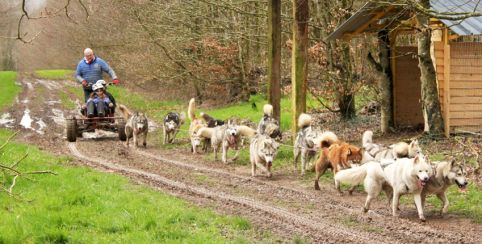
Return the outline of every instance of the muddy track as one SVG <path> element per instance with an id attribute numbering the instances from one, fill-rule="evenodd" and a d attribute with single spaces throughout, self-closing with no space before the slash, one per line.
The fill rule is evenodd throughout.
<path id="1" fill-rule="evenodd" d="M 402 205 L 401 218 L 393 218 L 384 200 L 378 199 L 368 214 L 362 214 L 360 210 L 365 198 L 365 193 L 356 193 L 352 196 L 338 196 L 331 183 L 322 183 L 322 192 L 312 190 L 311 180 L 308 184 L 291 171 L 275 169 L 273 179 L 267 179 L 261 176 L 255 178 L 251 177 L 247 166 L 235 165 L 226 165 L 197 156 L 192 156 L 186 148 L 175 148 L 164 150 L 150 146 L 146 149 L 126 149 L 118 140 L 86 140 L 80 139 L 75 143 L 65 143 L 62 137 L 63 132 L 62 117 L 66 117 L 76 111 L 67 111 L 59 105 L 60 97 L 57 90 L 62 89 L 67 81 L 47 81 L 31 79 L 21 81 L 25 91 L 20 95 L 17 103 L 9 111 L 16 120 L 14 128 L 22 128 L 18 124 L 28 107 L 33 120 L 31 129 L 23 129 L 20 139 L 55 153 L 72 155 L 90 167 L 126 176 L 135 181 L 185 199 L 195 204 L 212 208 L 220 213 L 240 215 L 248 218 L 254 227 L 273 232 L 285 242 L 301 236 L 313 242 L 337 243 L 342 242 L 382 242 L 404 242 L 480 243 L 479 237 L 482 227 L 456 215 L 449 215 L 447 220 L 428 215 L 428 222 L 423 224 L 418 221 L 414 205 Z M 93 152 L 92 148 L 104 148 L 102 152 Z M 49 126 L 42 129 L 40 121 L 44 121 Z"/>
<path id="2" fill-rule="evenodd" d="M 205 188 L 198 187 L 181 182 L 169 179 L 159 175 L 128 167 L 113 164 L 101 159 L 88 157 L 78 151 L 75 143 L 69 143 L 68 148 L 74 156 L 82 160 L 97 164 L 105 168 L 118 172 L 125 173 L 139 177 L 144 177 L 149 180 L 151 180 L 169 187 L 195 194 L 203 197 L 215 199 L 241 205 L 245 207 L 260 211 L 269 216 L 279 219 L 283 224 L 290 225 L 303 229 L 311 234 L 307 237 L 317 240 L 322 240 L 325 238 L 339 241 L 362 242 L 383 243 L 387 239 L 375 238 L 372 236 L 354 232 L 347 228 L 335 227 L 321 222 L 317 222 L 303 216 L 290 212 L 285 209 L 273 207 L 266 203 L 247 198 L 234 196 L 221 192 L 217 192 L 211 191 Z"/>
<path id="3" fill-rule="evenodd" d="M 293 222 L 298 226 L 300 221 L 309 227 L 303 229 L 312 229 L 307 237 L 313 238 L 318 236 L 311 233 L 319 233 L 321 228 L 323 235 L 343 240 L 364 242 L 369 241 L 382 242 L 402 240 L 410 242 L 426 241 L 428 237 L 437 242 L 477 242 L 473 237 L 462 235 L 456 232 L 440 232 L 437 228 L 402 218 L 398 219 L 392 218 L 387 210 L 383 215 L 372 212 L 368 214 L 362 214 L 357 204 L 352 204 L 350 208 L 342 202 L 334 200 L 331 194 L 320 194 L 283 186 L 269 181 L 231 173 L 223 170 L 206 167 L 193 162 L 174 160 L 147 152 L 142 149 L 137 150 L 124 148 L 120 143 L 99 141 L 95 143 L 109 151 L 118 151 L 123 157 L 109 160 L 115 167 L 126 167 L 130 169 L 138 170 L 163 177 L 172 181 L 179 182 L 192 189 L 201 186 L 203 190 L 193 192 L 206 197 L 226 201 L 233 201 L 238 204 L 243 204 L 257 210 L 261 206 L 270 206 L 276 209 L 282 209 L 282 212 L 272 211 L 268 213 Z M 87 151 L 90 143 L 85 141 L 78 144 L 83 151 Z M 203 176 L 205 180 L 198 181 L 199 176 Z M 297 234 L 306 236 L 306 231 Z M 95 156 L 104 158 L 101 154 Z M 205 195 L 205 190 L 211 192 Z M 192 186 L 193 181 L 197 187 Z M 292 218 L 296 215 L 300 218 Z"/>

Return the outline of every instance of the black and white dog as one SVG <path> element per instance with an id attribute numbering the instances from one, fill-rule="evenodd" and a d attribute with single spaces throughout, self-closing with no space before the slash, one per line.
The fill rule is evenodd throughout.
<path id="1" fill-rule="evenodd" d="M 178 113 L 174 112 L 170 112 L 164 117 L 163 128 L 163 144 L 172 143 L 174 140 L 182 124 L 184 123 L 185 119 L 185 114 L 184 112 Z"/>
<path id="2" fill-rule="evenodd" d="M 226 123 L 222 120 L 219 120 L 212 117 L 205 113 L 201 112 L 201 117 L 203 117 L 203 118 L 207 124 L 208 129 L 209 128 L 213 128 L 215 127 L 224 125 Z"/>

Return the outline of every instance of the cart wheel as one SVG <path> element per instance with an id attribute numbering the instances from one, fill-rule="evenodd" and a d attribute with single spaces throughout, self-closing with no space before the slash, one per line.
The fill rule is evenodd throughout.
<path id="1" fill-rule="evenodd" d="M 117 124 L 118 136 L 121 141 L 126 141 L 127 137 L 125 131 L 125 124 L 126 124 L 124 120 L 123 119 L 119 119 Z"/>
<path id="2" fill-rule="evenodd" d="M 74 116 L 73 118 L 67 119 L 66 122 L 67 140 L 70 142 L 75 142 L 77 137 L 77 124 L 76 119 Z"/>

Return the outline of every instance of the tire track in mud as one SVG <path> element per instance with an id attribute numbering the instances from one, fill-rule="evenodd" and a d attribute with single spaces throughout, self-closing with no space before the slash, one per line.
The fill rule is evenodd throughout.
<path id="1" fill-rule="evenodd" d="M 300 227 L 305 230 L 310 228 L 309 237 L 316 241 L 332 242 L 328 240 L 355 242 L 383 243 L 389 241 L 387 237 L 377 236 L 356 231 L 345 227 L 335 226 L 321 222 L 316 221 L 295 213 L 293 213 L 283 208 L 273 207 L 268 204 L 245 197 L 240 197 L 221 192 L 214 192 L 202 187 L 198 187 L 174 180 L 169 179 L 160 175 L 151 173 L 141 170 L 110 163 L 102 159 L 87 157 L 78 150 L 75 143 L 68 143 L 68 147 L 71 153 L 77 158 L 107 169 L 143 178 L 183 191 L 192 193 L 206 198 L 215 199 L 224 202 L 228 202 L 243 206 L 257 211 L 261 211 L 271 217 L 271 220 L 276 219 L 284 225 L 292 225 L 296 227 Z M 307 234 L 306 233 L 297 233 L 299 234 Z M 390 240 L 393 242 L 396 240 Z"/>
<path id="2" fill-rule="evenodd" d="M 144 151 L 131 149 L 126 149 L 132 155 L 111 165 L 137 170 L 166 178 L 175 182 L 192 182 L 202 185 L 201 191 L 188 191 L 194 187 L 184 183 L 183 188 L 162 183 L 167 186 L 186 191 L 205 198 L 210 198 L 243 206 L 256 211 L 261 209 L 251 206 L 256 203 L 263 208 L 270 206 L 275 209 L 282 209 L 281 214 L 271 209 L 263 210 L 264 215 L 268 214 L 272 215 L 269 219 L 282 219 L 298 230 L 295 234 L 309 235 L 315 242 L 333 240 L 342 240 L 358 242 L 425 242 L 429 240 L 435 242 L 455 242 L 476 243 L 477 239 L 472 235 L 465 236 L 456 231 L 443 231 L 426 224 L 422 224 L 415 220 L 400 218 L 393 218 L 389 213 L 383 214 L 363 214 L 360 209 L 347 207 L 329 195 L 321 195 L 294 188 L 281 186 L 275 183 L 242 175 L 238 175 L 221 169 L 211 168 L 195 163 L 190 164 L 156 155 Z M 215 185 L 194 182 L 193 174 L 197 175 L 204 172 L 209 179 L 214 179 Z M 118 143 L 106 143 L 98 146 L 107 147 L 112 146 L 111 151 L 122 145 Z M 298 228 L 305 220 L 311 227 Z M 81 149 L 89 145 L 87 141 L 85 145 L 81 143 Z M 292 215 L 302 218 L 293 220 Z M 128 163 L 131 161 L 139 161 L 143 163 Z M 202 190 L 207 190 L 210 194 L 204 194 Z M 326 230 L 335 231 L 333 232 L 325 233 Z M 352 239 L 352 235 L 356 235 L 356 239 Z M 289 233 L 294 233 L 291 228 Z M 283 211 L 291 214 L 284 214 Z M 279 231 L 279 224 L 276 230 Z M 99 157 L 103 158 L 102 153 Z"/>
<path id="3" fill-rule="evenodd" d="M 364 216 L 368 215 L 361 212 L 361 208 L 352 208 L 341 205 L 344 204 L 328 197 L 324 197 L 320 195 L 313 197 L 314 193 L 299 189 L 284 186 L 271 182 L 258 179 L 248 176 L 228 172 L 221 169 L 212 168 L 196 164 L 190 164 L 164 157 L 140 150 L 133 150 L 136 154 L 179 167 L 183 167 L 192 170 L 204 172 L 238 179 L 247 183 L 255 183 L 272 187 L 277 190 L 282 190 L 286 193 L 290 193 L 301 200 L 309 201 L 315 199 L 323 202 L 321 208 L 325 211 L 332 211 L 335 209 L 340 212 L 344 212 L 348 215 Z M 388 215 L 382 215 L 370 210 L 368 216 L 370 223 L 375 223 L 389 231 L 393 234 L 395 238 L 407 237 L 414 238 L 409 241 L 423 241 L 426 236 L 440 239 L 432 241 L 468 242 L 466 241 L 477 243 L 476 239 L 468 240 L 469 237 L 456 232 L 448 233 L 444 233 L 436 228 L 414 221 L 401 218 L 393 218 L 390 211 Z M 325 205 L 330 205 L 327 209 Z"/>

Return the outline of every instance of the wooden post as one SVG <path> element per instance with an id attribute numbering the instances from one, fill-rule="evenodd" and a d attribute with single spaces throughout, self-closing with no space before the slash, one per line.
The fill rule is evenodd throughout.
<path id="1" fill-rule="evenodd" d="M 444 122 L 445 122 L 444 126 L 445 136 L 448 138 L 450 135 L 450 71 L 451 73 L 450 68 L 451 63 L 450 60 L 451 53 L 450 48 L 449 37 L 448 32 L 449 34 L 448 28 L 445 28 L 443 33 L 444 45 L 444 104 L 445 102 L 444 109 Z"/>
<path id="2" fill-rule="evenodd" d="M 307 64 L 308 29 L 309 11 L 309 0 L 293 0 L 293 14 L 294 18 L 293 27 L 292 63 L 292 136 L 292 140 L 296 139 L 297 127 L 297 118 L 301 113 L 306 111 L 306 91 L 307 73 L 308 69 Z"/>
<path id="3" fill-rule="evenodd" d="M 273 116 L 280 122 L 280 101 L 281 93 L 280 82 L 281 76 L 280 72 L 281 66 L 281 0 L 269 0 L 268 3 L 268 93 L 268 101 L 273 107 Z"/>

